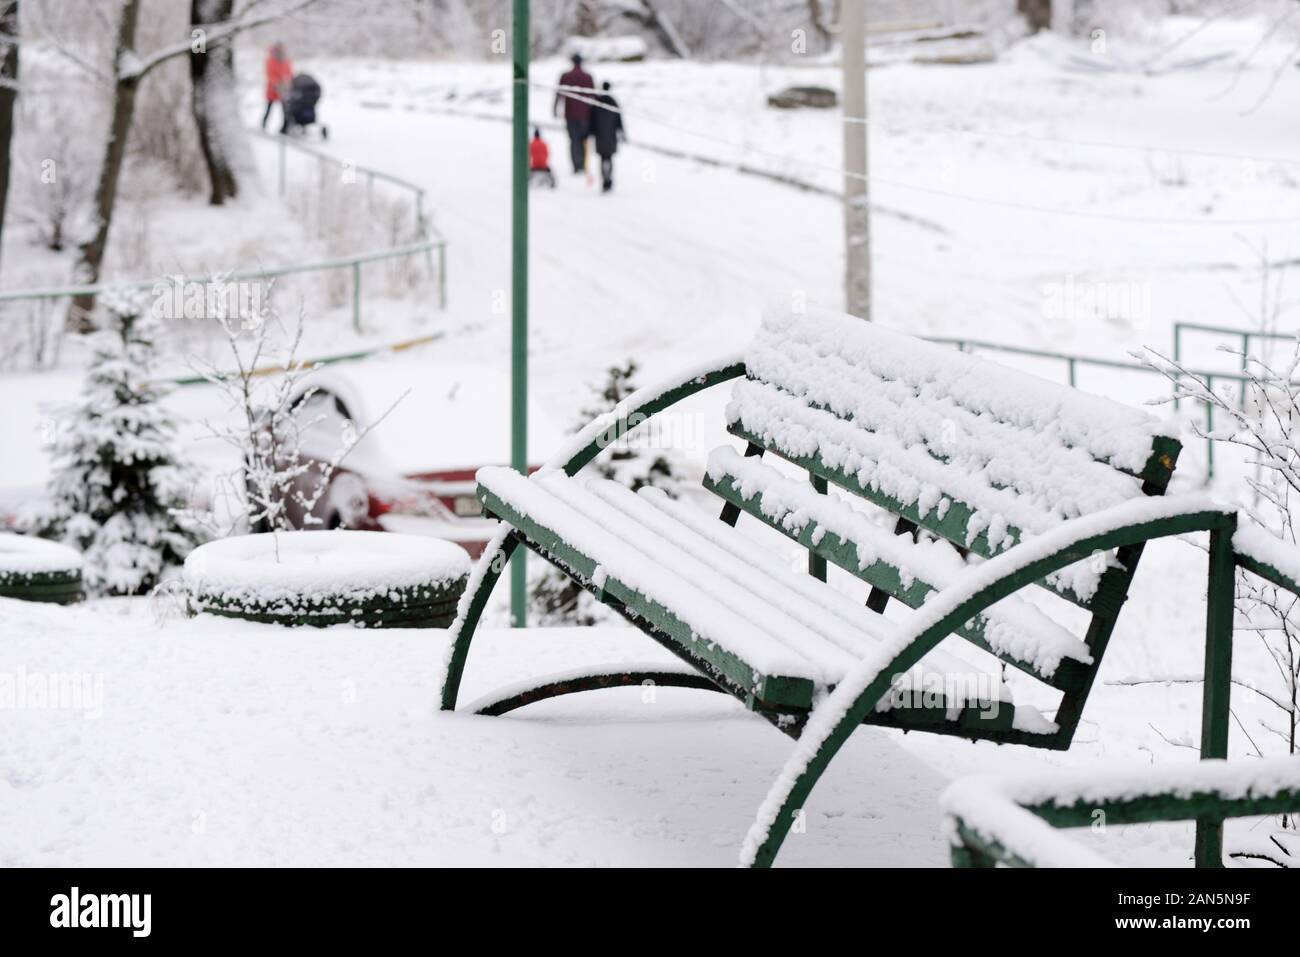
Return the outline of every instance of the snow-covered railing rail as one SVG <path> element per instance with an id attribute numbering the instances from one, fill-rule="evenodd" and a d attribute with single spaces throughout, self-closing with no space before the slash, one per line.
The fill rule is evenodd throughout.
<path id="1" fill-rule="evenodd" d="M 292 367 L 305 369 L 358 361 L 382 355 L 399 353 L 441 340 L 447 335 L 443 330 L 425 335 L 369 348 L 332 353 L 301 360 Z M 210 385 L 213 379 L 208 375 L 188 375 L 172 377 L 162 380 L 172 385 L 183 387 Z M 290 370 L 283 364 L 270 364 L 256 367 L 249 372 L 251 378 L 279 375 Z M 235 372 L 231 370 L 218 371 L 217 376 L 235 376 Z"/>
<path id="2" fill-rule="evenodd" d="M 1296 342 L 1297 332 L 1282 332 L 1259 329 L 1251 330 L 1200 323 L 1179 321 L 1174 323 L 1173 342 L 1173 357 L 1176 362 L 1182 363 L 1184 341 L 1187 334 L 1192 333 L 1208 334 L 1236 340 L 1239 345 L 1239 358 L 1240 374 L 1244 376 L 1248 367 L 1248 359 L 1253 341 L 1275 341 Z M 1225 377 L 1221 372 L 1218 377 Z"/>
<path id="3" fill-rule="evenodd" d="M 341 173 L 366 181 L 367 197 L 373 196 L 375 182 L 385 182 L 409 194 L 413 206 L 416 236 L 437 235 L 426 218 L 424 188 L 417 184 L 381 170 L 338 157 L 302 142 L 288 135 L 271 133 L 258 129 L 250 129 L 251 134 L 267 142 L 274 143 L 277 148 L 277 193 L 283 197 L 288 187 L 288 153 L 292 151 L 311 157 L 323 167 L 336 167 Z"/>
<path id="4" fill-rule="evenodd" d="M 439 236 L 384 250 L 370 251 L 354 255 L 257 270 L 233 272 L 224 275 L 220 281 L 234 283 L 305 273 L 350 269 L 353 281 L 351 303 L 353 328 L 360 331 L 362 318 L 362 266 L 371 263 L 421 255 L 437 260 L 436 271 L 438 307 L 442 311 L 446 306 L 446 241 Z M 100 294 L 111 289 L 150 290 L 179 283 L 208 282 L 212 277 L 161 276 L 156 279 L 124 282 L 104 282 L 99 284 L 18 290 L 0 293 L 0 309 L 7 303 L 29 302 Z"/>
<path id="5" fill-rule="evenodd" d="M 1222 819 L 1300 811 L 1300 757 L 1234 762 L 1211 760 L 1188 766 L 1098 772 L 1091 770 L 1009 779 L 980 776 L 958 780 L 941 797 L 954 867 L 1087 867 L 1110 866 L 1108 859 L 1056 829 L 1192 820 L 1207 817 Z"/>

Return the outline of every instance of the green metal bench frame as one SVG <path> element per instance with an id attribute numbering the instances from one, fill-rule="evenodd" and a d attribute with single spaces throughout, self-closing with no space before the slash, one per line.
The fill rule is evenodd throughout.
<path id="1" fill-rule="evenodd" d="M 503 531 L 484 552 L 455 625 L 441 696 L 441 708 L 454 711 L 472 638 L 496 583 L 517 546 L 535 551 L 698 672 L 700 677 L 615 670 L 579 681 L 555 682 L 479 707 L 478 714 L 500 714 L 554 695 L 644 681 L 727 692 L 794 739 L 806 753 L 791 763 L 769 798 L 781 797 L 779 811 L 760 815 L 747 839 L 741 862 L 769 867 L 816 781 L 858 724 L 871 723 L 1058 750 L 1068 749 L 1146 541 L 1198 531 L 1210 532 L 1210 550 L 1201 757 L 1227 757 L 1234 575 L 1231 539 L 1237 521 L 1230 511 L 1200 508 L 1094 532 L 1083 529 L 1075 539 L 971 593 L 922 631 L 868 682 L 839 720 L 809 737 L 803 734 L 812 714 L 799 689 L 769 686 L 749 679 L 722 656 L 702 657 L 697 646 L 685 640 L 671 612 L 617 582 L 595 575 L 592 563 L 480 486 L 485 513 L 504 522 Z M 903 708 L 880 713 L 875 706 L 891 689 L 892 676 L 908 671 L 947 636 L 958 634 L 980 644 L 979 636 L 966 627 L 992 604 L 1096 553 L 1116 549 L 1119 563 L 1103 572 L 1096 595 L 1087 605 L 1094 613 L 1085 640 L 1095 661 L 1086 667 L 1067 660 L 1049 683 L 1063 692 L 1054 734 L 1038 734 L 974 720 L 944 721 Z M 553 465 L 573 477 L 605 449 L 652 416 L 697 393 L 746 375 L 744 362 L 733 358 L 692 374 L 668 389 L 642 390 L 583 431 L 573 452 Z M 785 458 L 807 469 L 814 487 L 824 493 L 831 481 L 899 515 L 901 531 L 913 524 L 948 536 L 966 517 L 956 503 L 940 521 L 858 486 L 854 477 L 825 468 L 819 461 Z M 1175 439 L 1157 439 L 1146 468 L 1138 475 L 1148 496 L 1163 494 L 1181 448 Z M 905 587 L 878 566 L 863 571 L 845 561 L 851 571 L 874 585 L 868 606 L 878 612 L 890 596 L 917 606 L 928 595 Z M 847 545 L 830 534 L 815 538 L 810 527 L 798 540 L 809 550 L 809 572 L 824 581 L 827 563 L 843 559 Z M 1197 866 L 1222 866 L 1222 824 L 1207 817 L 1197 823 Z M 727 500 L 720 519 L 734 525 L 742 510 L 765 520 L 755 501 L 743 501 L 736 490 L 706 481 L 706 485 Z M 747 456 L 764 452 L 758 439 L 734 427 L 730 431 L 749 442 Z M 1022 662 L 1000 655 L 1018 668 L 1033 671 Z"/>
<path id="2" fill-rule="evenodd" d="M 1027 797 L 1025 792 L 1049 793 L 1060 786 L 1054 776 L 1025 780 L 1012 784 L 991 780 L 964 780 L 952 785 L 942 798 L 951 843 L 951 865 L 958 868 L 1073 866 L 1080 861 L 1069 839 L 1052 837 L 1025 847 L 1005 825 L 1009 819 L 1034 828 L 1038 820 L 1053 828 L 1087 828 L 1101 820 L 1107 826 L 1209 819 L 1219 821 L 1240 817 L 1300 812 L 1300 784 L 1274 788 L 1261 781 L 1273 771 L 1253 761 L 1239 767 L 1243 773 L 1253 778 L 1242 793 L 1227 794 L 1201 771 L 1218 769 L 1203 764 L 1193 768 L 1175 768 L 1177 783 L 1161 780 L 1158 774 L 1150 786 L 1134 791 L 1113 774 L 1089 772 L 1086 800 L 1080 796 Z M 952 798 L 960 790 L 994 812 L 998 824 L 969 821 Z M 1286 768 L 1292 781 L 1300 780 L 1300 757 L 1270 762 Z M 1096 864 L 1109 863 L 1097 857 Z"/>

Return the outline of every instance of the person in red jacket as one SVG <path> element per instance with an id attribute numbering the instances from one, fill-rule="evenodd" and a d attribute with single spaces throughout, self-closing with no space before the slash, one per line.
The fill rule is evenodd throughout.
<path id="1" fill-rule="evenodd" d="M 293 68 L 283 45 L 277 42 L 270 47 L 265 63 L 266 85 L 265 93 L 266 99 L 266 107 L 261 126 L 265 128 L 274 104 L 280 102 L 282 114 L 282 133 L 287 129 L 287 118 L 285 111 L 284 98 L 287 94 L 293 75 Z"/>
<path id="2" fill-rule="evenodd" d="M 549 148 L 543 139 L 540 128 L 535 128 L 533 138 L 529 146 L 530 168 L 530 183 L 537 181 L 554 189 L 557 185 L 556 179 L 549 165 Z"/>
<path id="3" fill-rule="evenodd" d="M 591 103 L 595 87 L 594 78 L 582 68 L 583 58 L 575 53 L 572 58 L 573 68 L 561 76 L 553 111 L 559 117 L 562 108 L 569 134 L 572 164 L 575 175 L 586 173 L 586 142 L 590 134 Z"/>

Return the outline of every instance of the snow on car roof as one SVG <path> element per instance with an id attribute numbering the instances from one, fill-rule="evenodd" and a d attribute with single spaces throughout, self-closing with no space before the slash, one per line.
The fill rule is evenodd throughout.
<path id="1" fill-rule="evenodd" d="M 405 475 L 507 464 L 510 457 L 510 378 L 508 370 L 487 364 L 432 362 L 412 356 L 393 356 L 326 367 L 309 377 L 305 386 L 332 393 L 344 402 L 358 430 L 373 426 L 345 461 L 347 469 L 370 474 Z M 529 403 L 529 463 L 540 463 L 564 441 L 564 435 L 534 403 Z M 328 457 L 335 449 L 311 449 Z"/>

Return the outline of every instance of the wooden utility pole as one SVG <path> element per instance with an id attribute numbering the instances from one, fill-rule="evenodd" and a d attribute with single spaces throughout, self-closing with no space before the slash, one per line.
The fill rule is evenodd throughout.
<path id="1" fill-rule="evenodd" d="M 871 316 L 870 243 L 867 169 L 867 102 L 865 44 L 865 17 L 864 0 L 843 0 L 840 32 L 843 75 L 843 142 L 845 255 L 845 308 L 850 314 L 869 320 Z"/>

